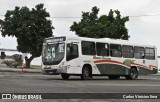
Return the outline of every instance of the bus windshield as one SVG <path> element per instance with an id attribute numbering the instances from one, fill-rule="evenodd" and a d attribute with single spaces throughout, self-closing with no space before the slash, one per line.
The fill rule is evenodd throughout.
<path id="1" fill-rule="evenodd" d="M 44 65 L 55 65 L 60 63 L 64 57 L 65 48 L 65 44 L 63 43 L 55 43 L 53 44 L 47 44 L 43 46 L 42 59 Z"/>

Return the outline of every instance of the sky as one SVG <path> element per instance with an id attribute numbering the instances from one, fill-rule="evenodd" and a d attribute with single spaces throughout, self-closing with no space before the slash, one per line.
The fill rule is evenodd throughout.
<path id="1" fill-rule="evenodd" d="M 117 10 L 119 10 L 122 16 L 129 16 L 129 20 L 126 24 L 127 30 L 128 28 L 128 33 L 130 36 L 129 42 L 136 43 L 147 45 L 153 45 L 157 46 L 158 50 L 158 54 L 160 57 L 160 28 L 159 30 L 160 24 L 160 0 L 0 0 L 0 19 L 4 19 L 3 14 L 4 16 L 7 10 L 14 10 L 15 6 L 20 6 L 18 7 L 26 6 L 30 8 L 34 8 L 37 4 L 43 3 L 45 8 L 47 12 L 49 12 L 51 17 L 81 17 L 82 13 L 82 11 L 85 12 L 90 12 L 92 7 L 97 6 L 100 10 L 98 16 L 109 14 L 108 13 L 110 9 Z M 53 34 L 55 36 L 76 36 L 75 33 L 70 31 L 70 27 L 73 23 L 74 21 L 79 22 L 81 18 L 48 18 L 51 20 L 54 27 Z M 2 37 L 0 33 L 0 48 L 5 48 L 16 49 L 17 44 L 16 42 L 16 38 L 12 37 Z"/>

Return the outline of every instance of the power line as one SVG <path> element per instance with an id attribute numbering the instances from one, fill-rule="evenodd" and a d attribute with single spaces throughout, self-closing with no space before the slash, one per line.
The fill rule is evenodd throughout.
<path id="1" fill-rule="evenodd" d="M 82 17 L 78 17 L 68 16 L 56 16 L 52 17 L 46 17 L 49 18 L 63 18 L 61 19 L 65 18 L 70 19 L 76 18 L 80 18 Z M 4 16 L 4 15 L 0 15 L 1 16 L 5 17 Z"/>
<path id="2" fill-rule="evenodd" d="M 160 16 L 160 14 L 156 14 L 154 15 L 144 15 L 132 16 L 128 16 L 131 17 L 140 17 L 153 16 Z"/>
<path id="3" fill-rule="evenodd" d="M 82 18 L 80 17 L 48 17 L 51 18 Z"/>
<path id="4" fill-rule="evenodd" d="M 80 17 L 67 16 L 53 16 L 51 17 L 47 17 L 50 18 L 60 18 L 65 19 L 63 18 L 69 19 L 82 18 Z M 159 14 L 151 15 L 143 15 L 131 16 L 128 17 L 148 17 L 146 16 L 151 17 L 156 16 L 160 16 L 160 12 Z M 4 16 L 5 15 L 0 15 L 0 16 Z"/>
<path id="5" fill-rule="evenodd" d="M 146 17 L 149 16 L 147 17 L 151 16 L 149 17 L 156 16 L 160 16 L 160 12 L 159 14 L 151 15 L 143 15 L 131 16 L 128 17 Z M 48 17 L 51 18 L 82 18 L 80 17 Z"/>

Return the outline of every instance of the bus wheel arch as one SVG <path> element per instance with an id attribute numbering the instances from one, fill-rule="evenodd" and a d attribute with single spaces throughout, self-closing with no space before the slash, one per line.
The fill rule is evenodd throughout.
<path id="1" fill-rule="evenodd" d="M 68 80 L 70 76 L 71 75 L 67 74 L 62 73 L 61 76 L 63 80 Z"/>
<path id="2" fill-rule="evenodd" d="M 84 64 L 82 68 L 82 72 L 81 77 L 82 80 L 86 80 L 90 78 L 92 78 L 92 68 L 90 64 Z"/>
<path id="3" fill-rule="evenodd" d="M 138 68 L 136 66 L 132 66 L 130 70 L 129 75 L 126 75 L 125 78 L 130 80 L 134 80 L 134 79 L 138 78 Z"/>

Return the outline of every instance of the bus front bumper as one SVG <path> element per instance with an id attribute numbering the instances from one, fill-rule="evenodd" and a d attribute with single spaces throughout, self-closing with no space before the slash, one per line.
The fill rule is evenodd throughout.
<path id="1" fill-rule="evenodd" d="M 42 74 L 49 75 L 57 75 L 63 73 L 67 73 L 67 67 L 63 67 L 61 68 L 47 69 L 49 68 L 45 69 L 46 68 L 42 69 Z"/>

